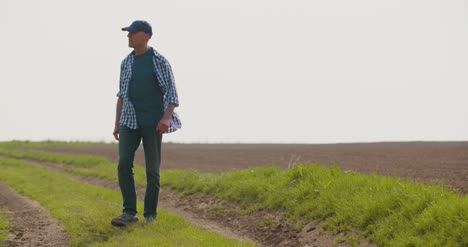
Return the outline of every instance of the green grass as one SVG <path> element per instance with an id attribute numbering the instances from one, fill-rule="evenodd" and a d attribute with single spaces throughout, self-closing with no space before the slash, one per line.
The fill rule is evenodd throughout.
<path id="1" fill-rule="evenodd" d="M 51 148 L 65 148 L 84 147 L 93 146 L 112 145 L 116 145 L 112 143 L 100 142 L 86 142 L 74 141 L 70 142 L 60 141 L 56 141 L 50 140 L 34 142 L 32 141 L 24 141 L 12 140 L 14 141 L 0 142 L 0 147 L 7 148 L 26 148 L 30 149 Z"/>
<path id="2" fill-rule="evenodd" d="M 299 226 L 312 220 L 322 219 L 324 228 L 335 233 L 341 232 L 347 234 L 347 241 L 354 243 L 360 242 L 353 233 L 358 233 L 358 238 L 365 238 L 383 246 L 468 246 L 468 198 L 440 184 L 425 184 L 402 180 L 398 178 L 369 175 L 363 175 L 356 172 L 344 172 L 337 167 L 331 169 L 315 165 L 298 165 L 291 169 L 282 169 L 274 167 L 263 167 L 247 170 L 211 174 L 185 170 L 162 170 L 161 185 L 187 194 L 201 193 L 210 195 L 245 206 L 245 212 L 268 209 L 283 211 L 289 221 Z M 116 181 L 116 171 L 109 170 L 110 164 L 90 166 L 81 165 L 71 159 L 69 171 L 80 174 L 100 177 L 112 181 Z M 144 169 L 136 166 L 135 172 L 137 184 L 144 184 Z M 53 159 L 57 154 L 49 154 L 49 159 Z M 31 152 L 31 156 L 41 156 Z M 96 160 L 100 157 L 94 156 Z"/>
<path id="3" fill-rule="evenodd" d="M 315 219 L 323 219 L 325 228 L 335 233 L 350 233 L 357 230 L 363 237 L 383 246 L 468 246 L 468 198 L 440 185 L 428 185 L 375 175 L 362 175 L 356 172 L 343 172 L 337 167 L 330 169 L 315 164 L 306 166 L 300 165 L 288 170 L 271 167 L 261 167 L 249 170 L 212 174 L 205 174 L 193 171 L 179 170 L 166 171 L 162 176 L 162 185 L 188 194 L 203 193 L 237 203 L 253 210 L 267 209 L 282 210 L 290 221 L 300 224 Z"/>
<path id="4" fill-rule="evenodd" d="M 9 224 L 9 218 L 6 212 L 8 212 L 4 209 L 0 208 L 0 247 L 2 243 L 8 237 L 9 229 L 10 229 Z"/>
<path id="5" fill-rule="evenodd" d="M 13 158 L 24 159 L 31 159 L 39 161 L 53 162 L 65 164 L 72 164 L 79 167 L 93 167 L 100 164 L 106 164 L 110 163 L 107 158 L 99 156 L 85 155 L 66 155 L 62 154 L 52 153 L 41 151 L 29 151 L 15 150 L 0 148 L 0 155 L 8 156 Z"/>
<path id="6" fill-rule="evenodd" d="M 20 193 L 39 202 L 43 206 L 49 210 L 52 216 L 60 221 L 71 236 L 73 246 L 210 246 L 253 246 L 248 243 L 243 243 L 232 240 L 227 240 L 223 237 L 191 226 L 180 217 L 163 211 L 158 211 L 158 224 L 147 226 L 140 224 L 123 230 L 110 226 L 110 219 L 121 213 L 121 195 L 117 192 L 112 191 L 99 187 L 72 181 L 65 175 L 53 173 L 44 167 L 36 167 L 17 160 L 0 160 L 0 179 Z M 141 201 L 138 209 L 142 213 Z"/>
<path id="7" fill-rule="evenodd" d="M 117 181 L 117 165 L 109 161 L 106 157 L 91 155 L 69 155 L 39 151 L 28 151 L 12 149 L 0 148 L 0 155 L 17 159 L 27 159 L 45 162 L 50 162 L 71 165 L 65 167 L 66 170 L 78 175 L 97 177 L 109 181 Z M 135 181 L 138 186 L 146 186 L 146 182 L 145 169 L 141 166 L 135 164 L 134 167 Z"/>

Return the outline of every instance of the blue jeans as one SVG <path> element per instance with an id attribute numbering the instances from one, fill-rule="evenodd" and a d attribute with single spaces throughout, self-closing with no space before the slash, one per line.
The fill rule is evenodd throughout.
<path id="1" fill-rule="evenodd" d="M 156 216 L 159 197 L 160 185 L 160 174 L 161 152 L 162 135 L 156 131 L 156 126 L 141 126 L 135 130 L 121 125 L 119 135 L 119 152 L 118 175 L 120 189 L 123 197 L 123 212 L 132 215 L 137 215 L 137 209 L 136 204 L 137 202 L 133 169 L 134 159 L 135 153 L 139 146 L 142 139 L 144 149 L 146 172 L 147 184 L 144 202 L 144 217 L 152 216 Z"/>

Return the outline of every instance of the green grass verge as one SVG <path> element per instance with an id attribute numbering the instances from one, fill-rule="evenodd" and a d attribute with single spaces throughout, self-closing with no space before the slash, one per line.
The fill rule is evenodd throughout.
<path id="1" fill-rule="evenodd" d="M 98 156 L 88 155 L 66 155 L 60 154 L 41 151 L 29 151 L 15 150 L 0 148 L 0 155 L 4 155 L 9 157 L 21 159 L 31 159 L 39 161 L 52 162 L 60 163 L 65 164 L 72 164 L 78 167 L 93 167 L 100 164 L 108 164 L 110 163 L 107 158 Z"/>
<path id="2" fill-rule="evenodd" d="M 282 210 L 292 222 L 302 223 L 315 219 L 323 219 L 325 228 L 334 232 L 349 233 L 358 230 L 365 238 L 383 246 L 468 246 L 468 198 L 440 185 L 428 185 L 375 175 L 363 175 L 356 172 L 343 172 L 337 167 L 330 169 L 315 164 L 307 166 L 300 165 L 288 170 L 271 167 L 261 167 L 249 170 L 212 174 L 205 174 L 193 171 L 179 170 L 165 171 L 162 185 L 186 193 L 206 193 L 230 201 L 236 202 L 253 210 L 264 209 Z"/>
<path id="3" fill-rule="evenodd" d="M 64 148 L 85 147 L 92 146 L 113 145 L 117 145 L 113 143 L 99 142 L 81 142 L 77 141 L 75 142 L 55 141 L 51 140 L 34 142 L 32 141 L 22 141 L 14 140 L 12 141 L 0 142 L 0 147 L 7 148 L 26 148 L 30 149 L 51 148 Z"/>
<path id="4" fill-rule="evenodd" d="M 97 177 L 109 181 L 117 181 L 117 165 L 109 161 L 106 157 L 91 155 L 69 155 L 39 151 L 28 151 L 12 149 L 0 148 L 0 155 L 17 159 L 27 159 L 39 161 L 73 165 L 64 168 L 68 171 L 78 175 Z M 140 186 L 146 186 L 146 180 L 145 169 L 141 166 L 135 164 L 134 170 L 135 180 L 136 184 Z"/>
<path id="5" fill-rule="evenodd" d="M 64 175 L 54 173 L 43 167 L 36 167 L 17 160 L 0 160 L 0 179 L 20 193 L 39 202 L 43 206 L 49 210 L 52 216 L 60 221 L 71 236 L 73 246 L 253 246 L 249 243 L 243 243 L 232 240 L 227 240 L 223 237 L 191 226 L 180 217 L 163 211 L 158 211 L 158 224 L 147 226 L 140 224 L 123 230 L 110 226 L 110 219 L 121 213 L 121 195 L 117 192 L 112 191 L 99 187 L 80 183 L 71 180 Z M 142 212 L 141 203 L 138 211 Z"/>
<path id="6" fill-rule="evenodd" d="M 8 212 L 4 209 L 0 208 L 0 246 L 2 246 L 2 242 L 8 237 L 10 227 L 9 226 L 9 218 L 6 212 Z"/>
<path id="7" fill-rule="evenodd" d="M 441 184 L 430 185 L 375 175 L 363 175 L 356 172 L 343 172 L 337 167 L 331 169 L 315 165 L 305 166 L 300 165 L 290 169 L 282 169 L 274 167 L 261 167 L 253 169 L 212 174 L 183 170 L 162 170 L 161 185 L 187 194 L 200 193 L 207 194 L 245 206 L 248 211 L 267 209 L 279 210 L 285 213 L 290 221 L 299 225 L 315 219 L 323 220 L 325 228 L 336 233 L 340 232 L 344 233 L 357 232 L 363 237 L 384 246 L 468 246 L 468 198 L 455 192 Z M 113 172 L 109 171 L 110 164 L 90 166 L 81 165 L 73 160 L 69 163 L 77 167 L 69 171 L 80 174 L 100 177 L 112 181 L 116 181 L 115 163 Z M 144 184 L 144 169 L 136 166 L 135 173 L 137 184 Z M 11 151 L 0 150 L 0 154 L 11 155 Z M 50 161 L 58 154 L 48 154 Z M 355 242 L 354 236 L 350 235 L 349 242 Z M 30 153 L 31 158 L 39 154 Z"/>

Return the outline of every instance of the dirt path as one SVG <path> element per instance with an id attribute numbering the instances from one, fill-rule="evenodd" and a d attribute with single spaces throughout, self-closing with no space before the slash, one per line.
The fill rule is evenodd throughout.
<path id="1" fill-rule="evenodd" d="M 201 215 L 197 215 L 185 208 L 177 207 L 181 205 L 182 199 L 176 193 L 168 191 L 161 191 L 158 208 L 178 215 L 183 217 L 189 221 L 193 225 L 211 232 L 216 233 L 230 239 L 234 239 L 242 241 L 256 242 L 254 240 L 244 235 L 236 233 L 220 224 L 209 220 Z M 117 182 L 110 182 L 95 177 L 74 175 L 65 171 L 66 165 L 48 162 L 40 162 L 32 160 L 21 160 L 27 163 L 37 166 L 45 166 L 57 173 L 65 174 L 70 178 L 81 183 L 85 183 L 102 187 L 119 192 L 119 188 Z M 145 192 L 144 188 L 137 187 L 137 196 L 138 200 L 143 201 Z M 116 212 L 118 215 L 120 212 Z"/>
<path id="2" fill-rule="evenodd" d="M 318 222 L 309 224 L 300 232 L 296 230 L 291 226 L 284 222 L 280 221 L 281 215 L 276 212 L 260 212 L 249 215 L 240 215 L 237 213 L 238 207 L 207 196 L 182 196 L 177 193 L 161 189 L 159 205 L 160 209 L 174 213 L 183 217 L 195 226 L 224 236 L 228 238 L 253 242 L 263 246 L 333 246 L 334 237 L 320 228 Z M 118 184 L 115 182 L 111 182 L 92 177 L 79 176 L 65 171 L 66 165 L 48 162 L 41 162 L 30 160 L 23 160 L 23 161 L 36 166 L 45 166 L 55 172 L 64 174 L 77 181 L 99 186 L 118 191 Z M 139 200 L 144 200 L 144 188 L 137 187 L 137 196 Z M 270 225 L 264 225 L 263 222 L 274 222 Z M 361 246 L 369 245 L 366 243 Z M 219 210 L 212 210 L 216 208 Z"/>
<path id="3" fill-rule="evenodd" d="M 441 180 L 463 193 L 468 193 L 468 142 L 390 142 L 386 143 L 362 143 L 340 144 L 177 144 L 167 143 L 163 144 L 162 169 L 170 169 L 174 168 L 189 169 L 211 172 L 224 171 L 234 169 L 244 169 L 258 166 L 275 164 L 281 167 L 302 163 L 307 164 L 317 162 L 322 165 L 332 166 L 335 161 L 343 170 L 355 170 L 366 174 L 371 173 L 401 177 L 426 182 L 433 180 Z M 71 154 L 83 154 L 102 155 L 107 157 L 114 162 L 118 160 L 117 145 L 100 146 L 73 148 L 52 148 L 47 151 Z M 135 160 L 138 164 L 144 164 L 144 157 L 141 146 L 136 153 Z"/>
<path id="4" fill-rule="evenodd" d="M 3 244 L 7 247 L 29 247 L 70 246 L 70 238 L 64 231 L 51 217 L 48 211 L 45 209 L 37 202 L 20 195 L 15 191 L 4 183 L 0 181 L 0 207 L 7 209 L 12 216 L 10 233 L 7 239 Z"/>

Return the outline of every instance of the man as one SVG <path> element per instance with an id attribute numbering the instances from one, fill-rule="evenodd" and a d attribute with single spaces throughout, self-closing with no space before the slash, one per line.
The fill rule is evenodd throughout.
<path id="1" fill-rule="evenodd" d="M 181 127 L 180 119 L 173 109 L 179 105 L 177 92 L 171 67 L 167 60 L 153 48 L 147 45 L 152 35 L 152 27 L 148 22 L 139 20 L 134 22 L 129 26 L 121 29 L 128 32 L 128 46 L 134 50 L 122 61 L 120 75 L 120 85 L 117 104 L 115 126 L 113 134 L 115 138 L 119 143 L 118 179 L 123 198 L 123 212 L 121 216 L 112 219 L 111 224 L 115 226 L 125 226 L 138 222 L 136 202 L 136 194 L 133 173 L 133 166 L 134 156 L 142 139 L 144 148 L 147 182 L 147 186 L 144 201 L 144 219 L 146 223 L 152 223 L 156 221 L 160 186 L 160 168 L 162 135 L 176 130 Z"/>

